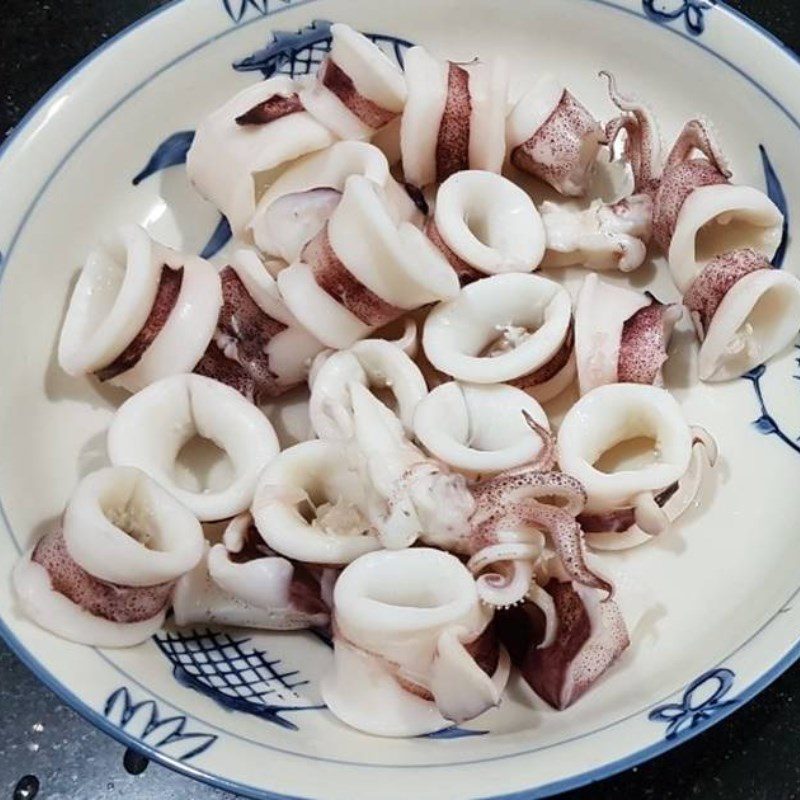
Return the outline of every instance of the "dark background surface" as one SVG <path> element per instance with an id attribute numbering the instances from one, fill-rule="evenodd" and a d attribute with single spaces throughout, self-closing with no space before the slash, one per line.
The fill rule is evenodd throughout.
<path id="1" fill-rule="evenodd" d="M 201 800 L 233 797 L 152 765 L 139 775 L 130 774 L 123 765 L 124 748 L 87 724 L 46 689 L 0 643 L 0 799 L 28 800 L 32 795 L 14 791 L 20 777 L 35 775 L 40 785 L 38 797 L 48 800 Z M 729 800 L 781 800 L 800 797 L 800 723 L 795 706 L 800 694 L 800 667 L 795 667 L 746 707 L 701 736 L 651 762 L 609 780 L 562 796 L 568 800 L 586 800 L 609 797 L 679 800 L 690 798 Z M 62 75 L 96 47 L 137 18 L 162 4 L 155 0 L 0 0 L 0 133 L 9 132 L 31 105 Z M 796 50 L 800 50 L 800 3 L 796 0 L 736 0 L 729 4 L 750 15 Z"/>

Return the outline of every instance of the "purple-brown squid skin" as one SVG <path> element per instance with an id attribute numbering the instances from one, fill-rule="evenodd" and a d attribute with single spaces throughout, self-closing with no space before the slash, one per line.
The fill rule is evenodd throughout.
<path id="1" fill-rule="evenodd" d="M 203 357 L 193 372 L 213 378 L 227 384 L 254 402 L 279 395 L 292 387 L 279 385 L 275 375 L 270 369 L 266 347 L 274 336 L 286 329 L 286 325 L 270 317 L 256 304 L 233 268 L 225 267 L 220 273 L 223 301 L 215 334 Z"/>
<path id="2" fill-rule="evenodd" d="M 69 553 L 60 525 L 56 530 L 42 538 L 35 547 L 32 554 L 32 561 L 43 567 L 47 572 L 51 582 L 52 589 L 93 615 L 117 623 L 135 623 L 153 618 L 163 611 L 170 602 L 174 581 L 146 587 L 133 587 L 109 583 L 92 576 L 76 563 Z"/>
<path id="3" fill-rule="evenodd" d="M 181 289 L 184 273 L 184 268 L 174 269 L 163 265 L 160 278 L 152 308 L 142 328 L 121 354 L 111 363 L 93 373 L 102 382 L 107 381 L 135 367 L 165 325 L 177 302 Z"/>
<path id="4" fill-rule="evenodd" d="M 367 126 L 375 130 L 379 129 L 396 118 L 398 114 L 381 106 L 359 93 L 353 81 L 348 74 L 332 60 L 329 56 L 323 63 L 317 74 L 317 79 L 345 105 L 351 113 Z"/>
<path id="5" fill-rule="evenodd" d="M 367 325 L 374 327 L 380 327 L 398 318 L 403 314 L 402 310 L 385 301 L 361 283 L 340 260 L 330 243 L 327 226 L 304 247 L 301 256 L 302 261 L 311 267 L 316 283 L 330 296 Z"/>
<path id="6" fill-rule="evenodd" d="M 585 192 L 586 186 L 566 192 L 564 186 L 568 183 L 576 163 L 580 162 L 586 142 L 594 138 L 598 143 L 604 139 L 604 132 L 592 115 L 569 91 L 565 90 L 560 101 L 546 122 L 527 140 L 513 149 L 510 157 L 512 164 L 519 169 L 544 181 L 563 193 L 579 196 Z M 585 181 L 589 176 L 583 176 Z"/>
<path id="7" fill-rule="evenodd" d="M 469 149 L 472 105 L 469 84 L 469 73 L 462 66 L 449 62 L 447 96 L 438 134 L 436 149 L 436 165 L 437 181 L 441 183 L 455 173 L 469 168 Z"/>
<path id="8" fill-rule="evenodd" d="M 538 645 L 543 639 L 543 626 L 538 626 L 539 618 L 528 604 L 500 613 L 498 624 L 503 642 L 523 677 L 536 694 L 557 710 L 563 710 L 575 702 L 607 671 L 631 642 L 622 616 L 614 601 L 606 599 L 600 602 L 597 613 L 603 618 L 593 626 L 593 622 L 581 596 L 571 584 L 552 580 L 545 588 L 553 599 L 558 621 L 556 640 L 551 646 L 539 650 Z"/>
<path id="9" fill-rule="evenodd" d="M 547 363 L 528 375 L 509 381 L 510 385 L 523 390 L 527 390 L 545 383 L 557 375 L 568 363 L 574 351 L 574 326 L 570 324 L 564 342 L 560 348 Z"/>
<path id="10" fill-rule="evenodd" d="M 651 295 L 651 304 L 637 311 L 624 323 L 618 359 L 618 381 L 624 383 L 635 383 L 659 386 L 663 385 L 662 368 L 668 357 L 667 350 L 674 327 L 682 315 L 682 307 L 677 304 L 662 304 Z"/>
<path id="11" fill-rule="evenodd" d="M 235 121 L 239 126 L 261 126 L 295 113 L 303 112 L 305 109 L 298 95 L 295 93 L 287 95 L 277 94 L 258 104 L 243 114 L 237 117 Z"/>
<path id="12" fill-rule="evenodd" d="M 689 309 L 701 339 L 704 339 L 712 320 L 724 298 L 734 285 L 747 275 L 762 269 L 771 269 L 771 264 L 764 255 L 748 248 L 722 253 L 710 261 L 694 281 L 685 295 L 683 301 L 685 306 Z"/>
<path id="13" fill-rule="evenodd" d="M 425 233 L 430 240 L 443 255 L 453 268 L 458 276 L 460 285 L 463 287 L 481 279 L 484 275 L 461 258 L 453 251 L 449 247 L 442 237 L 432 217 L 427 223 L 425 227 Z"/>
<path id="14" fill-rule="evenodd" d="M 613 594 L 613 588 L 610 583 L 593 572 L 586 564 L 583 532 L 576 519 L 585 504 L 586 496 L 581 484 L 573 478 L 560 472 L 539 472 L 529 469 L 509 472 L 474 485 L 472 491 L 476 506 L 471 520 L 472 530 L 470 549 L 473 555 L 484 548 L 501 542 L 503 531 L 523 531 L 534 529 L 547 533 L 566 571 L 577 583 Z M 563 508 L 543 501 L 557 496 L 566 501 Z"/>
<path id="15" fill-rule="evenodd" d="M 625 533 L 637 525 L 636 508 L 628 507 L 600 513 L 578 515 L 577 520 L 585 534 L 600 533 Z M 661 508 L 668 502 L 679 489 L 680 483 L 676 482 L 662 491 L 654 497 L 656 505 Z"/>

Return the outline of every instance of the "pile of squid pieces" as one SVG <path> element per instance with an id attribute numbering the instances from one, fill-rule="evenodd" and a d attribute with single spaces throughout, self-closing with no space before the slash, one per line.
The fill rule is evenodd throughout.
<path id="1" fill-rule="evenodd" d="M 737 185 L 707 123 L 692 119 L 664 157 L 654 115 L 604 74 L 617 116 L 604 126 L 562 84 L 547 76 L 510 104 L 508 71 L 502 59 L 452 64 L 412 47 L 401 72 L 372 42 L 345 25 L 335 24 L 331 52 L 313 77 L 276 76 L 246 88 L 200 123 L 186 165 L 191 181 L 228 219 L 238 244 L 222 269 L 153 241 L 141 227 L 126 226 L 90 254 L 71 298 L 58 354 L 64 371 L 120 386 L 132 393 L 115 414 L 107 439 L 111 465 L 82 479 L 57 526 L 26 554 L 13 573 L 20 605 L 35 622 L 66 638 L 99 646 L 134 646 L 158 631 L 171 608 L 175 625 L 220 624 L 267 629 L 329 628 L 335 653 L 321 693 L 332 714 L 359 730 L 386 736 L 417 736 L 467 721 L 500 702 L 513 664 L 536 694 L 557 710 L 572 705 L 629 645 L 629 630 L 594 551 L 635 547 L 661 534 L 692 505 L 717 452 L 712 435 L 687 421 L 661 378 L 672 330 L 687 308 L 698 334 L 700 380 L 732 380 L 786 348 L 800 329 L 800 282 L 769 263 L 781 243 L 783 216 L 762 191 Z M 567 198 L 587 197 L 596 163 L 625 163 L 634 188 L 614 202 L 536 204 L 507 174 L 532 176 Z M 684 303 L 670 303 L 598 277 L 597 271 L 633 271 L 645 261 L 651 244 L 665 256 Z M 189 485 L 175 470 L 180 450 L 199 435 L 226 452 L 230 473 L 220 486 Z M 305 382 L 311 391 L 299 408 L 307 428 L 284 450 L 262 406 Z M 602 453 L 638 436 L 655 440 L 656 461 L 614 472 L 596 467 Z M 577 296 L 535 270 L 570 265 L 591 269 Z M 568 390 L 580 395 L 554 435 L 542 405 Z"/>

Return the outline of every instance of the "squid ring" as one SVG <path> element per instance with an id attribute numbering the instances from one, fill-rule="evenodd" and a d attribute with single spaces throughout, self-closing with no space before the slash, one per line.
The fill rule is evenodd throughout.
<path id="1" fill-rule="evenodd" d="M 317 564 L 342 565 L 381 547 L 378 536 L 357 506 L 359 478 L 342 469 L 342 453 L 340 445 L 322 441 L 309 441 L 286 449 L 270 463 L 262 473 L 253 503 L 252 512 L 259 533 L 270 548 L 293 560 Z M 310 508 L 315 518 L 310 523 L 302 513 Z"/>
<path id="2" fill-rule="evenodd" d="M 163 623 L 176 579 L 193 569 L 203 555 L 203 533 L 197 519 L 169 493 L 137 469 L 125 467 L 105 468 L 84 478 L 70 500 L 58 529 L 45 536 L 19 561 L 12 574 L 15 590 L 24 612 L 40 626 L 66 638 L 87 644 L 112 647 L 132 646 L 149 638 Z"/>
<path id="3" fill-rule="evenodd" d="M 531 272 L 539 266 L 545 254 L 546 236 L 542 219 L 529 195 L 506 178 L 488 171 L 471 170 L 454 174 L 441 185 L 437 193 L 434 220 L 428 224 L 428 233 L 434 241 L 441 240 L 440 248 L 458 271 L 463 263 L 477 273 L 472 277 L 509 272 Z"/>
<path id="4" fill-rule="evenodd" d="M 634 384 L 615 384 L 594 389 L 578 401 L 566 415 L 558 434 L 559 463 L 563 471 L 580 481 L 587 493 L 587 512 L 598 512 L 639 505 L 644 513 L 648 511 L 647 498 L 679 481 L 689 469 L 692 446 L 692 434 L 677 401 L 665 390 L 650 386 Z M 654 464 L 638 469 L 631 469 L 606 474 L 595 467 L 596 462 L 606 451 L 623 442 L 643 436 L 655 439 L 658 460 Z"/>
<path id="5" fill-rule="evenodd" d="M 520 389 L 507 385 L 483 385 L 448 382 L 434 389 L 418 404 L 414 418 L 414 431 L 417 438 L 433 457 L 455 469 L 470 475 L 491 475 L 538 461 L 549 448 L 549 424 L 546 414 L 537 401 Z M 542 430 L 541 434 L 532 431 L 528 420 L 533 420 Z"/>
<path id="6" fill-rule="evenodd" d="M 505 274 L 491 277 L 465 287 L 454 300 L 439 304 L 426 319 L 423 335 L 423 346 L 428 359 L 437 369 L 459 380 L 477 383 L 510 382 L 525 378 L 545 367 L 565 352 L 571 326 L 571 300 L 568 292 L 557 283 L 538 276 L 519 274 Z"/>
<path id="7" fill-rule="evenodd" d="M 127 400 L 116 413 L 108 434 L 108 450 L 112 464 L 136 466 L 163 485 L 202 521 L 222 520 L 244 511 L 251 504 L 259 473 L 278 452 L 278 441 L 272 426 L 261 412 L 233 389 L 212 379 L 197 375 L 177 375 L 158 381 Z M 197 435 L 211 440 L 226 452 L 233 465 L 234 477 L 228 486 L 219 490 L 193 491 L 179 486 L 174 476 L 174 465 L 181 448 Z"/>
<path id="8" fill-rule="evenodd" d="M 384 736 L 409 736 L 425 734 L 474 717 L 497 703 L 509 676 L 509 656 L 501 649 L 486 672 L 467 649 L 484 631 L 491 615 L 480 606 L 476 584 L 467 568 L 454 555 L 427 548 L 414 548 L 395 552 L 383 551 L 363 556 L 344 570 L 335 587 L 334 665 L 322 681 L 322 695 L 329 709 L 340 719 L 358 730 Z"/>

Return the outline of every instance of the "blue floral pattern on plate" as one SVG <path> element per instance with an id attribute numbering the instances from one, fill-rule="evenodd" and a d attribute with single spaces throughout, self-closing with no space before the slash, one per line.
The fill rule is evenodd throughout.
<path id="1" fill-rule="evenodd" d="M 104 716 L 112 723 L 144 744 L 156 749 L 161 753 L 180 762 L 184 762 L 194 758 L 205 752 L 217 741 L 218 737 L 212 734 L 187 731 L 187 718 L 181 715 L 169 716 L 162 716 L 155 701 L 150 699 L 135 703 L 127 687 L 120 687 L 108 697 L 103 710 Z"/>
<path id="2" fill-rule="evenodd" d="M 662 705 L 655 708 L 648 715 L 648 720 L 667 724 L 666 739 L 671 740 L 707 721 L 720 712 L 734 705 L 737 701 L 733 699 L 723 699 L 730 693 L 735 677 L 734 671 L 726 668 L 718 668 L 706 672 L 690 684 L 685 691 L 681 702 Z"/>
<path id="3" fill-rule="evenodd" d="M 643 8 L 646 15 L 651 19 L 661 24 L 667 24 L 683 18 L 687 29 L 692 34 L 698 36 L 704 33 L 706 26 L 706 13 L 717 5 L 717 0 L 643 0 Z"/>

